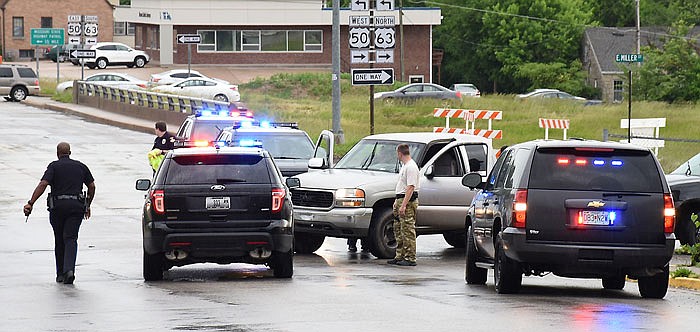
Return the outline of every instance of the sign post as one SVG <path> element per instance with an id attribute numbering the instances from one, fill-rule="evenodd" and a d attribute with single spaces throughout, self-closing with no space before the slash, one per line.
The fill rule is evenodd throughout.
<path id="1" fill-rule="evenodd" d="M 632 118 L 631 114 L 632 110 L 632 71 L 630 67 L 628 70 L 628 139 L 628 143 L 631 143 L 631 124 Z M 639 63 L 643 62 L 643 54 L 616 54 L 616 62 L 621 63 L 632 63 L 636 62 Z"/>
<path id="2" fill-rule="evenodd" d="M 97 44 L 97 37 L 99 33 L 98 16 L 92 15 L 68 15 L 67 21 L 69 44 L 76 45 L 83 51 L 85 47 Z M 89 57 L 76 57 L 73 58 L 77 58 L 80 59 L 81 67 L 81 80 L 84 79 L 84 59 Z"/>
<path id="3" fill-rule="evenodd" d="M 42 28 L 32 28 L 30 31 L 30 35 L 31 45 L 35 46 L 36 68 L 37 76 L 39 77 L 39 45 L 47 45 L 52 46 L 57 45 L 61 45 L 65 42 L 64 33 L 64 29 Z"/>
<path id="4" fill-rule="evenodd" d="M 197 44 L 201 43 L 201 35 L 197 34 L 178 34 L 177 37 L 177 43 L 180 44 L 187 44 L 188 54 L 188 76 L 187 76 L 189 79 L 191 72 L 191 45 L 193 44 Z"/>

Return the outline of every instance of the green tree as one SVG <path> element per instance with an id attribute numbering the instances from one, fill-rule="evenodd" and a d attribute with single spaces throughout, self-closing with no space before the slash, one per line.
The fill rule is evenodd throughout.
<path id="1" fill-rule="evenodd" d="M 598 0 L 590 2 L 592 7 L 594 16 L 599 20 L 602 26 L 613 27 L 619 27 L 634 26 L 636 23 L 636 8 L 635 0 Z"/>

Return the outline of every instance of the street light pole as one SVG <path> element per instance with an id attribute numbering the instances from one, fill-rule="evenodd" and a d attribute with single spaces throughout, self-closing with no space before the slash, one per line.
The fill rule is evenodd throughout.
<path id="1" fill-rule="evenodd" d="M 332 128 L 335 138 L 335 142 L 340 144 L 344 143 L 344 134 L 340 124 L 341 116 L 341 105 L 340 100 L 341 96 L 340 77 L 341 74 L 340 69 L 340 0 L 333 0 L 332 3 L 333 7 L 332 22 Z"/>

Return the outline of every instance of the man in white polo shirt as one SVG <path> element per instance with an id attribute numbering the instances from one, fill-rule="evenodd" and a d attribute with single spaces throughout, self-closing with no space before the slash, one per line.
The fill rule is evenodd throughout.
<path id="1" fill-rule="evenodd" d="M 418 204 L 419 178 L 419 170 L 417 165 L 410 155 L 409 146 L 406 144 L 400 144 L 397 148 L 397 155 L 402 164 L 399 174 L 399 180 L 396 186 L 396 198 L 393 206 L 394 222 L 393 227 L 397 245 L 395 258 L 386 263 L 393 264 L 401 266 L 416 266 L 416 244 L 415 217 Z"/>

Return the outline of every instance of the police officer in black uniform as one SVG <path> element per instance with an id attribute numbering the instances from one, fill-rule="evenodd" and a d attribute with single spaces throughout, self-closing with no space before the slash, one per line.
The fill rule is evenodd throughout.
<path id="1" fill-rule="evenodd" d="M 94 197 L 95 189 L 94 178 L 86 165 L 76 160 L 70 159 L 70 145 L 64 141 L 57 145 L 57 160 L 50 163 L 28 202 L 24 207 L 24 214 L 28 217 L 31 213 L 34 205 L 44 192 L 47 186 L 51 186 L 51 192 L 47 200 L 50 214 L 50 222 L 53 229 L 55 242 L 56 282 L 67 284 L 73 284 L 75 277 L 75 266 L 77 251 L 77 241 L 79 229 L 83 218 L 88 219 L 91 213 L 90 204 Z M 83 184 L 87 185 L 87 195 L 83 194 Z"/>
<path id="2" fill-rule="evenodd" d="M 153 145 L 152 149 L 160 149 L 162 152 L 162 154 L 166 154 L 170 150 L 174 148 L 175 137 L 167 132 L 167 126 L 165 122 L 160 121 L 155 123 L 155 133 L 157 136 L 154 141 L 154 145 Z"/>

